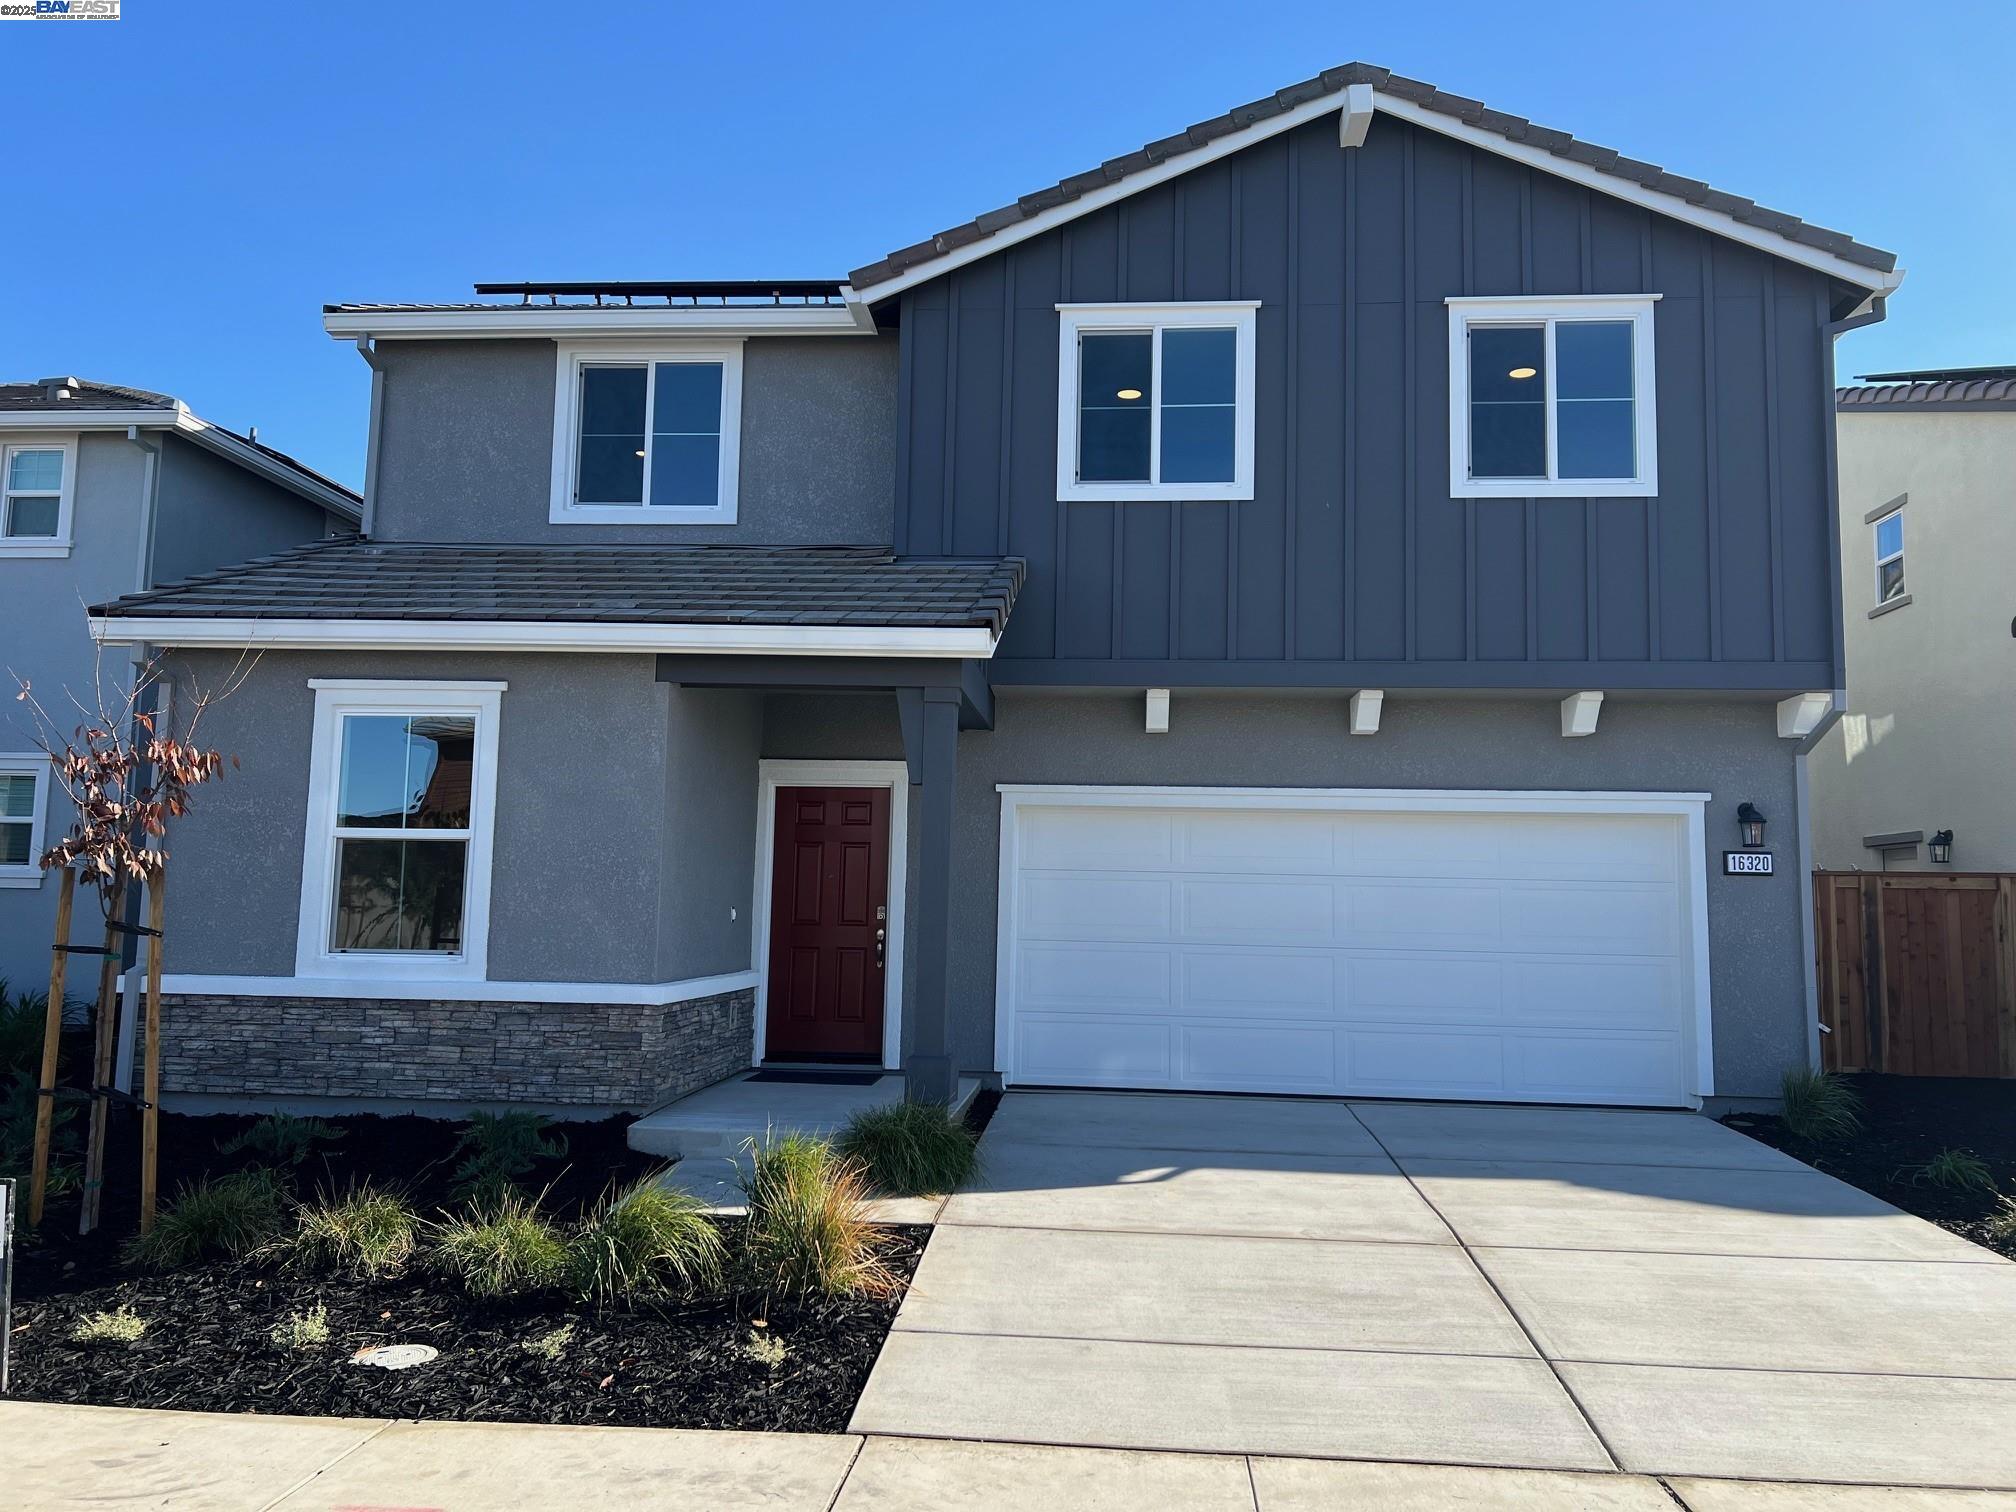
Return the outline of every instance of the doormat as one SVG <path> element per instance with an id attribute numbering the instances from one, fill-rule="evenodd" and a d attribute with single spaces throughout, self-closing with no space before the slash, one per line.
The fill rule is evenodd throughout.
<path id="1" fill-rule="evenodd" d="M 814 1070 L 765 1069 L 754 1072 L 745 1079 L 749 1082 L 788 1083 L 839 1086 L 870 1086 L 882 1079 L 883 1072 L 824 1071 Z"/>

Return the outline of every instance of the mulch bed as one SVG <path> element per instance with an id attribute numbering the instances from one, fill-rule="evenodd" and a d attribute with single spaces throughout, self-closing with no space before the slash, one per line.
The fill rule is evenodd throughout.
<path id="1" fill-rule="evenodd" d="M 1946 1148 L 1969 1150 L 1987 1164 L 2000 1190 L 2016 1196 L 2016 1081 L 1856 1074 L 1845 1078 L 1863 1100 L 1863 1129 L 1848 1140 L 1810 1141 L 1791 1134 L 1776 1116 L 1732 1114 L 1723 1123 L 1920 1217 L 2011 1258 L 2016 1258 L 2016 1237 L 1998 1239 L 1987 1232 L 1987 1221 L 1999 1206 L 1993 1193 L 1939 1187 L 1914 1176 L 1912 1171 Z"/>
<path id="2" fill-rule="evenodd" d="M 40 1236 L 24 1238 L 16 1260 L 11 1395 L 30 1400 L 193 1410 L 820 1432 L 843 1432 L 920 1256 L 929 1228 L 887 1227 L 883 1258 L 903 1284 L 889 1297 L 785 1302 L 754 1295 L 599 1313 L 554 1296 L 478 1303 L 444 1280 L 419 1274 L 371 1283 L 290 1275 L 248 1262 L 215 1262 L 161 1274 L 138 1272 L 120 1263 L 119 1246 L 137 1229 L 137 1118 L 115 1119 L 101 1228 L 88 1238 L 76 1236 L 76 1195 L 51 1200 Z M 314 1154 L 294 1178 L 304 1196 L 397 1171 L 399 1187 L 423 1214 L 451 1205 L 447 1190 L 458 1123 L 413 1117 L 352 1116 L 334 1119 L 346 1136 Z M 543 1164 L 527 1181 L 549 1215 L 567 1221 L 608 1190 L 662 1164 L 627 1148 L 625 1118 L 549 1125 L 568 1140 L 568 1157 Z M 185 1182 L 261 1163 L 255 1154 L 224 1155 L 218 1148 L 253 1122 L 248 1116 L 162 1116 L 160 1188 L 165 1202 Z M 74 1344 L 69 1336 L 81 1318 L 127 1305 L 150 1325 L 135 1343 Z M 274 1325 L 320 1304 L 327 1308 L 330 1342 L 305 1353 L 280 1349 L 268 1337 Z M 441 1350 L 435 1362 L 396 1373 L 348 1363 L 358 1347 L 419 1342 Z M 773 1368 L 750 1353 L 751 1330 L 783 1340 L 787 1354 Z M 552 1361 L 526 1347 L 571 1323 L 574 1331 Z M 993 1102 L 969 1111 L 984 1122 Z"/>
<path id="3" fill-rule="evenodd" d="M 79 1289 L 30 1260 L 17 1276 L 12 1395 L 29 1400 L 208 1411 L 819 1432 L 843 1432 L 895 1314 L 901 1296 L 771 1306 L 752 1296 L 681 1307 L 595 1314 L 553 1299 L 478 1304 L 428 1277 L 368 1283 L 289 1277 L 241 1263 L 216 1263 L 158 1275 L 128 1273 Z M 76 1344 L 68 1336 L 82 1317 L 126 1305 L 149 1322 L 137 1343 Z M 319 1304 L 328 1308 L 329 1343 L 308 1351 L 283 1350 L 268 1338 L 273 1325 Z M 428 1343 L 441 1351 L 437 1361 L 390 1372 L 348 1363 L 358 1347 L 386 1343 Z M 907 1285 L 929 1229 L 890 1229 L 886 1259 Z M 782 1339 L 788 1353 L 773 1369 L 747 1348 L 753 1330 Z M 552 1361 L 527 1347 L 571 1323 L 574 1331 Z"/>

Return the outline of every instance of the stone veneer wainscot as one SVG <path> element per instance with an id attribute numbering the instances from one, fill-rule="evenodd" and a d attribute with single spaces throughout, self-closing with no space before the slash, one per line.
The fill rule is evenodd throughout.
<path id="1" fill-rule="evenodd" d="M 753 1054 L 754 989 L 661 1006 L 182 995 L 164 996 L 161 1075 L 164 1093 L 227 1096 L 364 1098 L 416 1102 L 574 1104 L 605 1108 L 646 1108 L 711 1084 L 750 1066 Z"/>

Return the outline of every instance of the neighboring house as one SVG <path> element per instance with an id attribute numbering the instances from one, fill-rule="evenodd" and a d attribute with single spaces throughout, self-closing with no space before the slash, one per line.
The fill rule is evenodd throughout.
<path id="1" fill-rule="evenodd" d="M 1848 710 L 1813 753 L 1811 773 L 1815 865 L 1828 870 L 2016 871 L 2016 801 L 2009 781 L 2016 756 L 2015 596 L 2010 585 L 2016 556 L 2016 367 L 1881 374 L 1866 386 L 1844 387 L 1836 394 Z M 1943 830 L 1950 848 L 1932 849 Z"/>
<path id="2" fill-rule="evenodd" d="M 1782 856 L 1797 851 L 1797 750 L 1842 686 L 1832 447 L 1833 334 L 1875 316 L 1900 277 L 1888 252 L 1381 70 L 1354 64 L 1153 144 L 823 285 L 479 285 L 502 303 L 330 306 L 324 324 L 375 368 L 365 541 L 316 546 L 100 611 L 106 637 L 176 643 L 199 673 L 266 646 L 257 677 L 209 726 L 244 765 L 180 832 L 169 909 L 168 1084 L 185 1098 L 336 1098 L 392 1105 L 647 1106 L 760 1060 L 903 1066 L 915 1095 L 945 1097 L 958 1071 L 1035 1084 L 1673 1105 L 1772 1095 L 1813 1034 L 1802 868 L 1724 876 L 1741 803 L 1757 805 Z"/>
<path id="3" fill-rule="evenodd" d="M 98 651 L 87 630 L 86 609 L 91 603 L 358 527 L 359 496 L 270 447 L 196 417 L 178 398 L 127 387 L 60 377 L 0 384 L 0 713 L 0 977 L 27 991 L 47 986 L 58 888 L 35 864 L 41 851 L 72 822 L 16 680 L 27 680 L 66 738 L 83 717 L 72 698 L 91 708 L 101 671 L 109 699 L 123 699 L 133 663 L 125 647 Z"/>

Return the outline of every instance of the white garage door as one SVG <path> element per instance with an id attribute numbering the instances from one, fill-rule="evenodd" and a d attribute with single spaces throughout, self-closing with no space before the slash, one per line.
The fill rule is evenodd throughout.
<path id="1" fill-rule="evenodd" d="M 1236 797 L 1167 792 L 1004 789 L 999 1050 L 1006 1079 L 1022 1084 L 1678 1105 L 1705 1091 L 1695 1027 L 1695 895 L 1688 804 L 1698 833 L 1698 795 L 1626 799 L 1319 793 Z"/>

